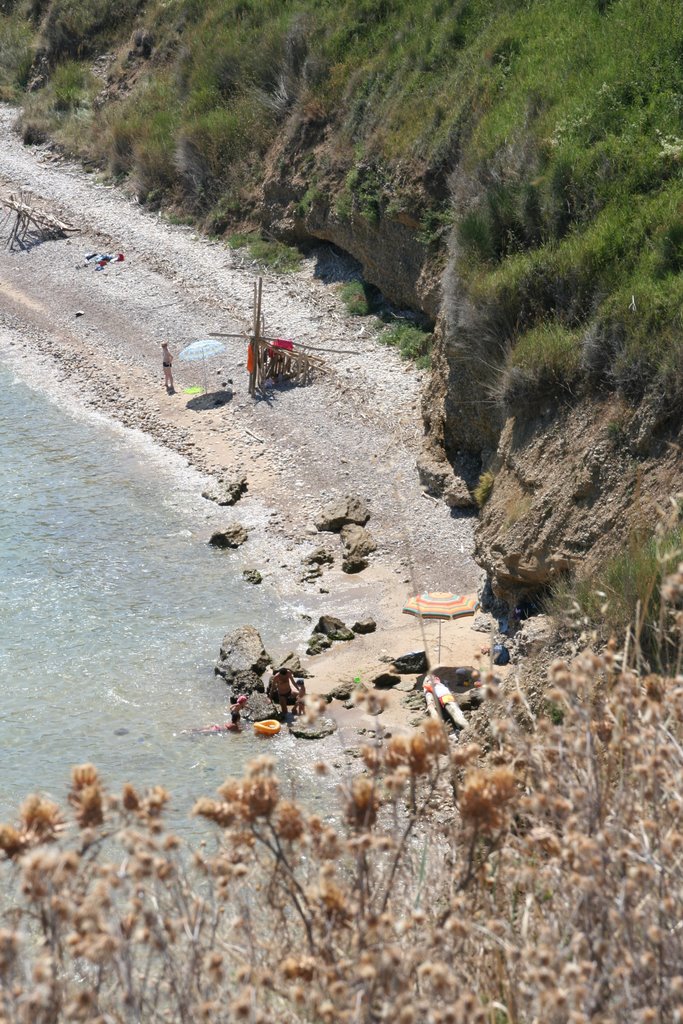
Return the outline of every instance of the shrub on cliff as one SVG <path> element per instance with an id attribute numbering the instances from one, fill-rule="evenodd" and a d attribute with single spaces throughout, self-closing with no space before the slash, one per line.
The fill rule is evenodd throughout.
<path id="1" fill-rule="evenodd" d="M 20 92 L 27 85 L 33 57 L 32 46 L 32 37 L 30 29 L 19 17 L 0 11 L 0 100 L 6 102 L 16 100 Z"/>
<path id="2" fill-rule="evenodd" d="M 582 633 L 589 624 L 603 642 L 610 636 L 616 636 L 620 642 L 627 642 L 645 664 L 658 671 L 675 671 L 681 666 L 683 621 L 672 631 L 669 614 L 670 598 L 667 581 L 683 561 L 683 520 L 679 508 L 651 535 L 642 530 L 634 532 L 624 549 L 606 560 L 588 576 L 567 580 L 558 585 L 549 602 L 549 608 L 560 621 L 573 623 Z"/>
<path id="3" fill-rule="evenodd" d="M 42 36 L 48 56 L 53 61 L 65 58 L 76 58 L 96 54 L 100 43 L 124 25 L 129 25 L 140 6 L 138 0 L 59 0 L 51 0 L 41 23 Z"/>

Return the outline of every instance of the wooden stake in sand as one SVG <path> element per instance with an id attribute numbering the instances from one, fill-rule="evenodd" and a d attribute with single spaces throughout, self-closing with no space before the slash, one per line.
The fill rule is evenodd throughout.
<path id="1" fill-rule="evenodd" d="M 32 241 L 44 241 L 50 239 L 64 238 L 73 233 L 77 233 L 80 229 L 68 224 L 45 210 L 34 205 L 32 191 L 22 190 L 18 193 L 13 193 L 1 203 L 7 210 L 2 226 L 9 221 L 10 225 L 9 235 L 6 245 L 11 251 L 17 243 L 20 247 L 25 247 Z"/>

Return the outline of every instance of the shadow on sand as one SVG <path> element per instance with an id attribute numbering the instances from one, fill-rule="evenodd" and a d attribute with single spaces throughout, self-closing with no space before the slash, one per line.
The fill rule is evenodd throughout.
<path id="1" fill-rule="evenodd" d="M 199 412 L 214 409 L 227 405 L 233 399 L 233 392 L 230 390 L 220 390 L 220 391 L 204 393 L 193 397 L 186 403 L 186 407 L 191 410 Z"/>

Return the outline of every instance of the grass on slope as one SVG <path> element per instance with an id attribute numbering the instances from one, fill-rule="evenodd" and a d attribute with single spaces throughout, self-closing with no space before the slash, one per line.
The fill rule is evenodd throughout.
<path id="1" fill-rule="evenodd" d="M 334 216 L 375 226 L 385 217 L 417 217 L 420 239 L 439 246 L 452 224 L 457 246 L 456 275 L 445 291 L 470 299 L 472 323 L 462 325 L 461 339 L 488 373 L 490 388 L 510 410 L 523 414 L 550 390 L 569 396 L 579 387 L 617 388 L 634 400 L 653 390 L 675 411 L 682 405 L 683 353 L 680 307 L 683 290 L 683 6 L 675 0 L 564 0 L 350 0 L 342 5 L 326 0 L 101 0 L 35 0 L 15 3 L 0 44 L 0 86 L 7 96 L 27 80 L 25 15 L 32 10 L 42 44 L 54 60 L 89 60 L 103 48 L 126 42 L 115 70 L 131 70 L 126 48 L 133 27 L 145 27 L 154 41 L 151 61 L 137 63 L 135 88 L 97 110 L 83 70 L 82 86 L 59 91 L 59 79 L 28 99 L 26 119 L 55 127 L 70 147 L 134 178 L 143 200 L 181 205 L 217 232 L 246 223 L 259 204 L 259 183 L 279 153 L 281 174 L 287 175 L 286 152 L 294 153 L 304 180 L 297 211 L 304 216 L 332 167 L 341 186 L 328 200 Z M 451 174 L 452 198 L 444 185 Z"/>

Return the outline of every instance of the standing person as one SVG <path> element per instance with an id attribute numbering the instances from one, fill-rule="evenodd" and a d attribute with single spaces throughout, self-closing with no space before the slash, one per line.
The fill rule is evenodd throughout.
<path id="1" fill-rule="evenodd" d="M 174 391 L 174 385 L 172 371 L 173 356 L 168 348 L 168 342 L 161 343 L 162 353 L 162 365 L 164 372 L 165 384 L 167 391 L 172 392 Z"/>
<path id="2" fill-rule="evenodd" d="M 298 689 L 292 673 L 289 669 L 282 667 L 272 674 L 269 689 L 269 694 L 273 700 L 277 700 L 280 705 L 282 717 L 286 718 L 288 707 L 288 698 L 293 695 L 295 699 L 298 694 Z"/>
<path id="3" fill-rule="evenodd" d="M 294 680 L 297 692 L 294 708 L 294 714 L 299 716 L 305 714 L 305 705 L 306 693 L 304 679 L 300 678 Z"/>

